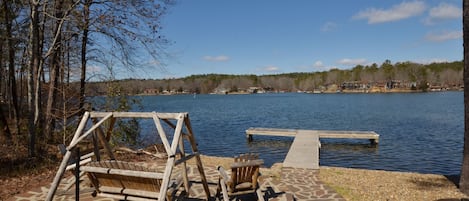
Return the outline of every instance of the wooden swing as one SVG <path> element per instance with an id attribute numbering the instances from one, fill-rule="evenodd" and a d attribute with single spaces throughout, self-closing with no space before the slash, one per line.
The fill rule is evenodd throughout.
<path id="1" fill-rule="evenodd" d="M 167 113 L 145 112 L 85 112 L 75 133 L 70 143 L 66 148 L 67 150 L 47 195 L 46 200 L 51 201 L 67 167 L 67 163 L 72 155 L 72 151 L 81 142 L 90 135 L 98 135 L 92 139 L 98 139 L 111 160 L 111 162 L 107 162 L 99 161 L 101 157 L 96 155 L 98 162 L 92 162 L 87 165 L 80 168 L 81 171 L 87 172 L 99 195 L 111 197 L 119 199 L 156 199 L 161 200 L 170 199 L 173 194 L 174 190 L 183 184 L 185 191 L 189 192 L 189 182 L 186 161 L 195 157 L 198 170 L 200 174 L 202 183 L 208 200 L 210 199 L 210 193 L 204 171 L 200 156 L 190 122 L 188 113 Z M 131 163 L 120 161 L 116 161 L 113 153 L 109 145 L 109 141 L 116 118 L 142 118 L 153 119 L 158 134 L 163 144 L 167 154 L 167 158 L 164 173 L 155 172 Z M 169 142 L 165 131 L 162 122 L 174 130 L 171 145 Z M 188 141 L 192 152 L 186 154 L 184 147 L 184 139 Z M 182 175 L 174 175 L 173 170 L 178 165 L 182 165 L 181 170 Z M 109 122 L 109 127 L 106 133 L 102 130 L 103 122 Z M 84 129 L 90 120 L 94 125 L 88 129 Z M 176 152 L 181 157 L 176 161 Z M 94 143 L 96 147 L 98 143 Z"/>

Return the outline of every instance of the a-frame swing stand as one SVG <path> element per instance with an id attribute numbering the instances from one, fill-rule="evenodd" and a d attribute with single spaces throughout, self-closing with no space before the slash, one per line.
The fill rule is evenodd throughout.
<path id="1" fill-rule="evenodd" d="M 153 119 L 156 128 L 157 134 L 160 138 L 163 144 L 167 154 L 167 160 L 161 186 L 158 200 L 165 200 L 165 196 L 167 191 L 173 169 L 178 165 L 182 165 L 182 171 L 185 190 L 188 192 L 189 188 L 189 184 L 186 161 L 195 157 L 198 170 L 200 174 L 202 184 L 208 200 L 210 199 L 210 193 L 204 171 L 200 156 L 190 122 L 188 113 L 167 113 L 145 112 L 85 112 L 75 133 L 69 145 L 54 179 L 50 189 L 45 200 L 51 201 L 67 167 L 67 164 L 75 147 L 86 138 L 92 135 L 94 140 L 95 150 L 100 148 L 96 147 L 99 141 L 111 160 L 115 158 L 109 144 L 110 136 L 117 118 L 142 118 Z M 162 122 L 174 130 L 171 145 L 168 139 Z M 184 147 L 184 139 L 188 141 L 191 148 L 192 153 L 186 153 Z M 88 129 L 85 128 L 88 123 L 94 124 Z M 176 160 L 176 153 L 180 155 L 180 159 Z M 106 130 L 102 129 L 105 125 L 110 126 Z M 95 157 L 99 160 L 99 156 Z M 99 154 L 99 151 L 94 154 Z"/>

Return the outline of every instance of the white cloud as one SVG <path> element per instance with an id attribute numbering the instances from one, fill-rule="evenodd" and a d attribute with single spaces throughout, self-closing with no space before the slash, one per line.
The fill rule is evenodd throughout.
<path id="1" fill-rule="evenodd" d="M 336 62 L 339 64 L 344 65 L 362 65 L 366 64 L 367 60 L 362 58 L 356 59 L 351 59 L 346 58 L 342 59 Z"/>
<path id="2" fill-rule="evenodd" d="M 280 72 L 280 68 L 275 66 L 267 66 L 260 69 L 260 70 L 264 72 L 271 73 L 273 73 Z"/>
<path id="3" fill-rule="evenodd" d="M 451 19 L 457 19 L 461 18 L 462 14 L 462 9 L 457 6 L 443 2 L 438 5 L 438 6 L 431 8 L 429 12 L 429 16 L 424 20 L 424 23 L 428 25 L 434 24 L 435 21 Z"/>
<path id="4" fill-rule="evenodd" d="M 322 61 L 316 61 L 313 65 L 314 67 L 319 68 L 324 67 L 324 65 Z"/>
<path id="5" fill-rule="evenodd" d="M 336 66 L 329 66 L 325 64 L 321 61 L 317 61 L 311 66 L 313 67 L 310 67 L 312 71 L 318 71 L 316 72 L 323 71 L 329 71 L 330 69 L 339 68 Z"/>
<path id="6" fill-rule="evenodd" d="M 402 2 L 401 4 L 393 6 L 392 8 L 386 10 L 382 9 L 370 8 L 364 11 L 360 12 L 353 17 L 353 19 L 367 19 L 369 24 L 383 23 L 387 22 L 396 21 L 408 18 L 422 14 L 425 11 L 426 7 L 425 3 L 421 1 L 414 1 L 412 2 Z"/>
<path id="7" fill-rule="evenodd" d="M 436 42 L 441 42 L 449 40 L 460 39 L 461 39 L 463 35 L 462 31 L 443 31 L 445 32 L 435 33 L 430 33 L 425 36 L 425 39 L 429 41 Z"/>
<path id="8" fill-rule="evenodd" d="M 87 66 L 86 69 L 87 73 L 100 73 L 102 71 L 102 67 L 101 66 L 91 65 L 92 66 Z"/>
<path id="9" fill-rule="evenodd" d="M 149 61 L 148 64 L 154 66 L 161 66 L 162 64 L 160 61 L 153 59 Z"/>
<path id="10" fill-rule="evenodd" d="M 219 55 L 221 56 L 205 56 L 202 58 L 206 61 L 213 62 L 224 62 L 229 60 L 230 59 L 229 57 L 224 55 Z"/>
<path id="11" fill-rule="evenodd" d="M 461 17 L 462 15 L 462 10 L 458 7 L 457 6 L 445 3 L 441 3 L 436 7 L 435 7 L 430 10 L 429 17 L 437 19 L 456 19 Z"/>
<path id="12" fill-rule="evenodd" d="M 326 22 L 321 28 L 320 30 L 323 32 L 329 32 L 335 30 L 337 28 L 337 24 L 333 22 Z"/>

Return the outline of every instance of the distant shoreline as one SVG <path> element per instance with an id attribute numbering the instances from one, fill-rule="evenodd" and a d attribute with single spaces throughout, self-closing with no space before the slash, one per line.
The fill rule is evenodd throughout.
<path id="1" fill-rule="evenodd" d="M 287 92 L 283 91 L 273 92 L 257 93 L 241 92 L 219 93 L 205 93 L 201 94 L 181 93 L 167 93 L 163 94 L 159 93 L 148 93 L 134 94 L 137 96 L 161 96 L 184 95 L 195 95 L 193 96 L 200 95 L 245 95 L 268 94 L 281 94 L 286 93 L 309 94 L 375 94 L 398 93 L 426 93 L 449 92 L 463 92 L 464 89 L 454 90 L 430 90 L 426 91 L 418 90 L 391 89 L 386 91 L 373 91 L 353 90 L 331 91 L 323 91 L 319 92 L 315 91 L 307 91 Z"/>

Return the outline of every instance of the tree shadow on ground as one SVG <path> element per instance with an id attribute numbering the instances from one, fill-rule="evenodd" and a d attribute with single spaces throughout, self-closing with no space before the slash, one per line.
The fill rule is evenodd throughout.
<path id="1" fill-rule="evenodd" d="M 427 189 L 444 187 L 448 187 L 454 184 L 456 188 L 459 188 L 459 181 L 460 175 L 442 175 L 445 177 L 409 177 L 408 180 L 410 183 L 414 183 L 418 188 L 423 189 Z"/>
<path id="2" fill-rule="evenodd" d="M 445 175 L 446 178 L 450 181 L 458 188 L 459 188 L 460 175 Z"/>
<path id="3" fill-rule="evenodd" d="M 274 198 L 278 198 L 276 197 L 283 195 L 281 194 L 285 194 L 285 192 L 281 191 L 283 192 L 275 192 L 275 190 L 271 187 L 267 187 L 265 191 L 261 191 L 265 194 L 263 196 L 264 200 L 268 200 Z"/>
<path id="4" fill-rule="evenodd" d="M 424 190 L 429 190 L 441 188 L 448 188 L 450 184 L 451 185 L 455 185 L 456 188 L 459 188 L 459 181 L 460 175 L 444 175 L 444 177 L 434 178 L 429 179 L 411 178 L 410 181 L 415 184 L 417 188 Z M 438 199 L 434 201 L 469 201 L 469 198 L 441 198 L 443 199 Z"/>

